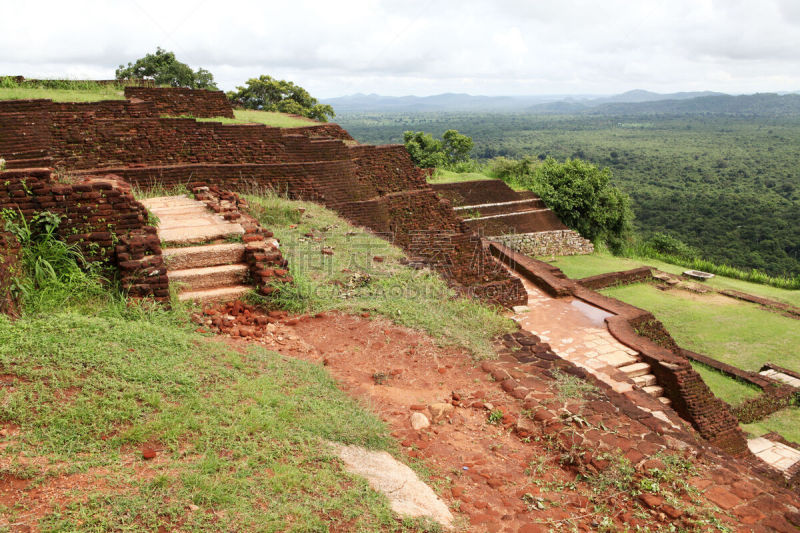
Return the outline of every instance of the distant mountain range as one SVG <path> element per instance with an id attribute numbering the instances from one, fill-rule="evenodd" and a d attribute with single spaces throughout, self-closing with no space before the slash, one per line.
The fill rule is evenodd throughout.
<path id="1" fill-rule="evenodd" d="M 736 96 L 709 91 L 662 94 L 643 90 L 633 90 L 618 95 L 608 96 L 586 95 L 490 96 L 479 96 L 451 93 L 424 97 L 412 96 L 397 97 L 359 94 L 322 100 L 323 103 L 332 105 L 337 113 L 386 112 L 517 112 L 560 114 L 587 114 L 616 115 L 639 114 L 699 114 L 792 115 L 800 115 L 800 93 L 763 93 Z"/>

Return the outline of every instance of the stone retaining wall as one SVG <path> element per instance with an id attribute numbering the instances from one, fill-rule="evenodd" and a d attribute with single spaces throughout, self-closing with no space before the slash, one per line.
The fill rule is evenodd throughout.
<path id="1" fill-rule="evenodd" d="M 504 235 L 491 238 L 524 255 L 540 256 L 558 256 L 588 254 L 594 253 L 593 244 L 578 233 L 572 230 L 557 230 L 531 233 Z"/>

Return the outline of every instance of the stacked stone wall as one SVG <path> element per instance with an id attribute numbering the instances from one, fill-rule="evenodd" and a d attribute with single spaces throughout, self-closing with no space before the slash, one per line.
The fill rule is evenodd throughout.
<path id="1" fill-rule="evenodd" d="M 586 254 L 590 254 L 594 252 L 593 244 L 578 233 L 572 230 L 554 230 L 529 233 L 502 235 L 493 239 L 525 255 L 540 256 L 560 256 Z"/>
<path id="2" fill-rule="evenodd" d="M 347 131 L 337 124 L 333 123 L 321 123 L 302 127 L 286 128 L 283 131 L 289 134 L 300 135 L 313 138 L 324 138 L 335 139 L 345 141 L 355 141 Z"/>
<path id="3" fill-rule="evenodd" d="M 158 113 L 162 115 L 177 116 L 187 115 L 199 118 L 206 118 L 221 117 L 234 118 L 233 109 L 225 94 L 221 91 L 183 89 L 185 88 L 163 88 L 127 86 L 124 93 L 127 98 L 140 100 L 152 104 Z"/>
<path id="4" fill-rule="evenodd" d="M 20 213 L 29 220 L 38 213 L 48 211 L 62 217 L 57 234 L 68 243 L 76 243 L 89 261 L 101 261 L 118 268 L 123 286 L 134 296 L 151 296 L 164 301 L 168 296 L 168 283 L 155 228 L 147 226 L 147 214 L 145 208 L 133 198 L 129 185 L 115 176 L 87 177 L 74 184 L 60 184 L 53 180 L 49 169 L 11 170 L 0 174 L 0 208 Z"/>

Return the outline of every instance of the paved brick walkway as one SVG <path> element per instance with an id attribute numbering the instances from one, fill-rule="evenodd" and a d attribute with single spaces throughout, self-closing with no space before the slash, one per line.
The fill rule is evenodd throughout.
<path id="1" fill-rule="evenodd" d="M 610 385 L 616 392 L 623 393 L 632 389 L 631 384 L 625 381 L 618 381 L 612 378 L 613 371 L 617 368 L 638 362 L 637 353 L 614 339 L 605 327 L 604 319 L 607 314 L 596 308 L 595 313 L 581 306 L 582 302 L 578 302 L 571 298 L 553 299 L 524 278 L 520 278 L 524 285 L 528 294 L 528 305 L 523 308 L 515 308 L 514 319 L 526 330 L 540 337 L 542 341 L 549 343 L 554 352 L 563 358 L 585 369 Z"/>

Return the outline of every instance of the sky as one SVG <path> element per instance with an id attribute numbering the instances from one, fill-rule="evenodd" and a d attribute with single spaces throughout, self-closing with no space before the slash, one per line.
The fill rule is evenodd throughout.
<path id="1" fill-rule="evenodd" d="M 338 0 L 247 1 L 191 0 L 69 0 L 0 0 L 0 74 L 79 79 L 111 79 L 118 65 L 138 59 L 158 46 L 175 52 L 180 61 L 212 71 L 221 89 L 229 90 L 260 74 L 295 81 L 320 98 L 362 93 L 422 96 L 447 92 L 494 95 L 611 94 L 637 89 L 665 92 L 712 90 L 734 94 L 800 90 L 800 0 Z"/>

